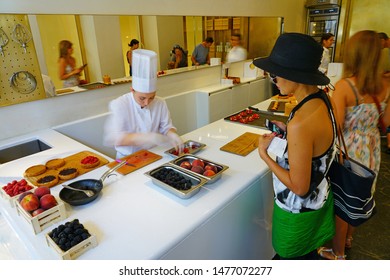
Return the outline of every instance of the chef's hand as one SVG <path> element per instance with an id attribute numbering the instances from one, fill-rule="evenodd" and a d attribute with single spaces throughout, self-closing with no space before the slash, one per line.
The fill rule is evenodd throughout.
<path id="1" fill-rule="evenodd" d="M 169 143 L 169 141 L 168 137 L 159 133 L 150 132 L 148 133 L 139 133 L 125 134 L 123 137 L 116 145 L 125 146 L 157 146 Z"/>
<path id="2" fill-rule="evenodd" d="M 184 147 L 183 142 L 179 135 L 173 131 L 169 131 L 167 134 L 167 136 L 169 139 L 169 140 L 173 147 L 174 145 L 176 152 L 177 150 L 180 155 L 183 151 Z"/>
<path id="3" fill-rule="evenodd" d="M 169 143 L 169 138 L 166 136 L 162 134 L 158 133 L 150 132 L 152 133 L 147 133 L 146 132 L 144 140 L 146 144 L 147 143 L 153 144 L 158 146 L 163 145 Z"/>

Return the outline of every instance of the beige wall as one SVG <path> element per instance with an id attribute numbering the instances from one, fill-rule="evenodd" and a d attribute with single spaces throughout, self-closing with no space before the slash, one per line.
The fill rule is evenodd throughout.
<path id="1" fill-rule="evenodd" d="M 351 4 L 351 11 L 349 16 L 350 20 L 349 36 L 354 35 L 357 31 L 370 29 L 379 32 L 385 32 L 390 36 L 390 0 L 353 0 Z"/>
<path id="2" fill-rule="evenodd" d="M 338 39 L 336 49 L 335 62 L 342 62 L 345 49 L 345 43 L 350 36 L 361 30 L 374 30 L 378 32 L 385 32 L 390 36 L 390 24 L 389 20 L 390 12 L 389 0 L 343 0 L 342 3 L 340 22 L 338 33 Z"/>
<path id="3" fill-rule="evenodd" d="M 139 20 L 138 16 L 121 16 L 119 17 L 120 25 L 121 35 L 123 54 L 123 63 L 125 66 L 125 72 L 122 76 L 128 76 L 129 74 L 129 65 L 127 61 L 127 57 L 126 56 L 127 52 L 130 48 L 128 45 L 132 39 L 136 39 L 139 41 L 141 41 L 139 34 L 140 34 L 139 27 Z"/>

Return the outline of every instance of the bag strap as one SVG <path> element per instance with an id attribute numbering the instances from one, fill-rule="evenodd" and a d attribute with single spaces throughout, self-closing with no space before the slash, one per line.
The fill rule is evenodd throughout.
<path id="1" fill-rule="evenodd" d="M 343 152 L 339 153 L 339 163 L 343 164 L 344 161 L 343 156 L 344 153 L 346 160 L 349 160 L 349 158 L 346 145 L 345 142 L 343 134 L 341 130 L 341 128 L 338 123 L 337 126 L 337 134 L 339 143 L 343 145 L 341 146 L 344 147 L 339 149 Z"/>
<path id="2" fill-rule="evenodd" d="M 382 133 L 385 133 L 386 132 L 386 128 L 383 121 L 383 117 L 380 104 L 376 96 L 372 96 L 372 98 L 373 98 L 377 108 L 379 115 L 379 120 L 378 118 L 379 124 L 381 128 Z"/>
<path id="3" fill-rule="evenodd" d="M 335 118 L 336 126 L 336 128 L 337 132 L 336 132 L 338 140 L 340 147 L 341 145 L 343 146 L 339 148 L 341 151 L 338 156 L 339 156 L 339 163 L 342 164 L 343 164 L 344 160 L 343 155 L 344 153 L 346 160 L 349 160 L 349 155 L 348 157 L 347 149 L 343 135 L 341 128 L 339 124 Z M 330 99 L 330 98 L 329 94 L 325 92 L 326 97 L 326 101 L 330 107 L 333 112 L 337 114 L 336 108 L 333 105 Z"/>

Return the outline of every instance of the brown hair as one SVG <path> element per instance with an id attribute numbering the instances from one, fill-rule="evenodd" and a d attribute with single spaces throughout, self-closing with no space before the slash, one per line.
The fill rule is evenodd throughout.
<path id="1" fill-rule="evenodd" d="M 375 31 L 367 30 L 356 32 L 347 42 L 345 54 L 343 61 L 343 77 L 345 78 L 354 76 L 356 79 L 356 86 L 359 92 L 364 95 L 365 94 L 375 95 L 380 93 L 382 89 L 382 70 L 380 60 L 381 62 L 381 43 L 379 37 Z"/>
<path id="2" fill-rule="evenodd" d="M 66 40 L 62 40 L 61 42 L 60 40 L 59 47 L 59 52 L 60 58 L 65 58 L 68 54 L 68 49 L 72 48 L 72 43 L 70 41 Z"/>
<path id="3" fill-rule="evenodd" d="M 335 35 L 331 33 L 327 33 L 323 34 L 320 41 L 321 43 L 321 45 L 323 45 L 323 41 L 329 40 L 330 38 L 335 37 Z"/>

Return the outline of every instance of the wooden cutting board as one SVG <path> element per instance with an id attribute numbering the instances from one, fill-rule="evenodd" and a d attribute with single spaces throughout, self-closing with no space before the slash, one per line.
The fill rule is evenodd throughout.
<path id="1" fill-rule="evenodd" d="M 159 155 L 146 150 L 141 150 L 120 159 L 118 160 L 121 161 L 126 160 L 129 164 L 133 164 L 135 166 L 125 165 L 117 170 L 117 172 L 123 175 L 124 175 L 128 174 L 145 166 L 162 158 L 163 157 Z M 118 163 L 117 161 L 113 161 L 108 164 L 108 167 L 111 168 L 117 165 Z"/>
<path id="2" fill-rule="evenodd" d="M 76 176 L 76 178 L 81 175 L 107 164 L 109 161 L 105 158 L 90 151 L 84 151 L 77 153 L 64 158 L 63 158 L 65 162 L 65 165 L 56 169 L 48 170 L 44 173 L 40 175 L 32 177 L 31 176 L 27 176 L 24 173 L 24 177 L 32 183 L 32 184 L 37 185 L 37 181 L 41 178 L 48 175 L 56 175 L 58 176 L 59 171 L 65 168 L 68 168 L 73 167 L 78 169 L 78 176 Z M 99 158 L 100 162 L 98 163 L 100 164 L 95 167 L 91 168 L 83 168 L 81 165 L 81 160 L 88 156 L 94 156 L 98 158 Z M 66 181 L 60 179 L 57 185 L 62 183 Z M 36 163 L 39 164 L 41 163 Z"/>
<path id="3" fill-rule="evenodd" d="M 221 147 L 220 150 L 236 154 L 241 156 L 245 156 L 247 155 L 258 147 L 258 139 L 260 135 L 254 133 L 246 132 L 230 142 Z"/>

